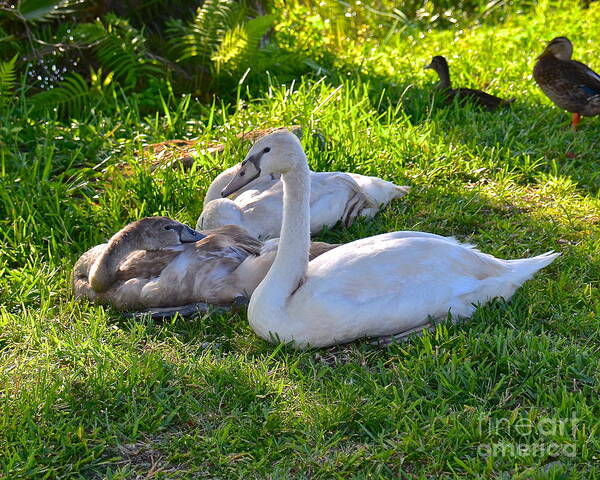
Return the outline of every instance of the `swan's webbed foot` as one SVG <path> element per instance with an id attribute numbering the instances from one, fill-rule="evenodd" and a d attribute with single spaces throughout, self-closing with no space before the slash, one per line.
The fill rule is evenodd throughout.
<path id="1" fill-rule="evenodd" d="M 210 309 L 214 310 L 216 309 L 228 311 L 231 310 L 227 307 L 217 306 L 201 302 L 190 304 L 177 307 L 151 308 L 142 311 L 125 313 L 125 316 L 132 318 L 140 318 L 145 316 L 149 316 L 153 319 L 159 319 L 160 320 L 173 318 L 177 314 L 182 317 L 186 318 L 195 316 L 195 315 L 208 313 Z"/>

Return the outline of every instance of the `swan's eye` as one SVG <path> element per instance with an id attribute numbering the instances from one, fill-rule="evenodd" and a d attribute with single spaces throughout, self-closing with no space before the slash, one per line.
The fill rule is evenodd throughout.
<path id="1" fill-rule="evenodd" d="M 270 147 L 266 147 L 263 149 L 263 153 L 266 153 L 270 152 L 271 148 L 270 150 Z"/>
<path id="2" fill-rule="evenodd" d="M 241 177 L 245 176 L 245 171 L 241 171 L 239 174 L 240 178 Z"/>
<path id="3" fill-rule="evenodd" d="M 164 226 L 164 230 L 172 230 L 173 228 L 173 226 Z"/>

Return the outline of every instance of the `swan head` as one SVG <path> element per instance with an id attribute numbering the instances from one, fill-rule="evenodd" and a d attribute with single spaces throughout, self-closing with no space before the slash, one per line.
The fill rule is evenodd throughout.
<path id="1" fill-rule="evenodd" d="M 196 226 L 196 230 L 204 230 L 215 229 L 227 225 L 234 225 L 243 226 L 243 218 L 241 209 L 235 202 L 227 198 L 219 198 L 211 201 L 207 203 L 198 219 Z"/>
<path id="2" fill-rule="evenodd" d="M 552 55 L 561 60 L 570 60 L 573 52 L 573 46 L 571 42 L 568 38 L 564 37 L 556 37 L 548 44 L 543 52 L 538 58 L 544 57 L 548 55 Z"/>
<path id="3" fill-rule="evenodd" d="M 147 217 L 127 225 L 111 238 L 106 248 L 90 268 L 89 278 L 91 287 L 98 293 L 106 292 L 113 283 L 119 264 L 126 255 L 135 250 L 158 250 L 170 247 L 174 247 L 186 243 L 191 243 L 201 240 L 206 236 L 181 223 L 165 217 Z"/>
<path id="4" fill-rule="evenodd" d="M 118 242 L 131 241 L 140 249 L 149 250 L 156 250 L 171 246 L 175 246 L 186 243 L 191 243 L 204 239 L 205 235 L 181 223 L 166 217 L 147 217 L 130 224 L 123 229 L 112 238 L 110 243 Z"/>
<path id="5" fill-rule="evenodd" d="M 296 136 L 287 130 L 283 129 L 259 139 L 252 147 L 241 164 L 236 174 L 220 194 L 225 197 L 234 193 L 262 175 L 284 174 L 295 169 L 302 163 L 306 164 L 306 158 L 299 140 Z"/>

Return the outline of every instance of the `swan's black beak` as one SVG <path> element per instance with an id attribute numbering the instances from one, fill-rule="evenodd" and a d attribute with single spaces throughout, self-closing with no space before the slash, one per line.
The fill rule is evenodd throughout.
<path id="1" fill-rule="evenodd" d="M 242 163 L 238 171 L 234 177 L 222 191 L 220 196 L 226 197 L 236 192 L 257 178 L 261 175 L 261 170 L 259 166 L 261 155 L 249 155 Z"/>
<path id="2" fill-rule="evenodd" d="M 428 64 L 423 67 L 425 70 L 428 69 L 433 69 L 433 66 L 430 64 Z"/>
<path id="3" fill-rule="evenodd" d="M 177 228 L 179 235 L 180 241 L 183 243 L 192 243 L 201 240 L 207 236 L 185 225 L 177 226 Z"/>

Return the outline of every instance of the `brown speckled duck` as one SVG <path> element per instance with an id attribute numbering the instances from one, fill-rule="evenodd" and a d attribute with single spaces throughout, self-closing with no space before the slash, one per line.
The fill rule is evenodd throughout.
<path id="1" fill-rule="evenodd" d="M 600 76 L 584 64 L 571 59 L 573 48 L 571 41 L 565 37 L 555 37 L 547 46 L 536 62 L 533 72 L 535 80 L 542 90 L 557 106 L 572 113 L 572 127 L 576 128 L 582 116 L 595 116 L 600 114 Z"/>
<path id="2" fill-rule="evenodd" d="M 427 69 L 433 69 L 438 75 L 440 79 L 437 88 L 442 91 L 446 104 L 452 103 L 457 98 L 461 103 L 467 101 L 479 106 L 487 110 L 492 111 L 512 103 L 515 99 L 510 99 L 506 100 L 489 94 L 480 90 L 467 88 L 452 88 L 450 78 L 448 63 L 444 56 L 434 56 L 430 64 L 424 67 Z"/>

